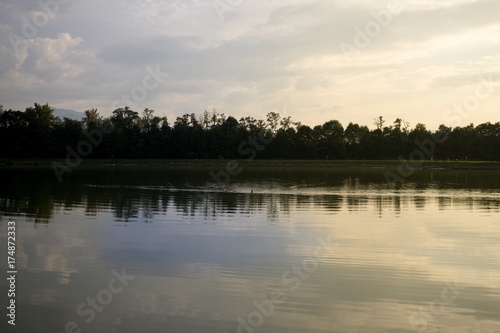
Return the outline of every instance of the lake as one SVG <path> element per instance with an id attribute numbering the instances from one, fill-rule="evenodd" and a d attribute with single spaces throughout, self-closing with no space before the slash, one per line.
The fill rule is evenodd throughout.
<path id="1" fill-rule="evenodd" d="M 1 274 L 8 277 L 7 232 L 15 221 L 15 297 L 8 297 L 11 282 L 2 278 L 0 304 L 5 314 L 11 299 L 15 299 L 15 328 L 6 322 L 11 319 L 2 314 L 1 332 L 246 332 L 500 332 L 500 171 L 429 170 L 417 172 L 394 189 L 386 182 L 383 169 L 311 168 L 244 168 L 243 172 L 222 183 L 214 181 L 209 169 L 110 168 L 80 168 L 69 174 L 60 183 L 50 168 L 1 169 L 2 181 L 0 193 Z"/>

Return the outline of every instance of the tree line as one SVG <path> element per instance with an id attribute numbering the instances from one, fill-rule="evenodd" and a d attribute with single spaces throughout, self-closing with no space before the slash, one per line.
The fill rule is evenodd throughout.
<path id="1" fill-rule="evenodd" d="M 336 119 L 311 127 L 274 112 L 268 113 L 265 119 L 257 119 L 248 116 L 237 119 L 214 110 L 188 114 L 176 118 L 172 125 L 166 118 L 155 115 L 153 110 L 146 108 L 140 113 L 126 106 L 113 111 L 110 117 L 102 117 L 96 109 L 85 110 L 83 120 L 55 117 L 51 106 L 36 103 L 31 107 L 27 107 L 25 111 L 5 110 L 0 105 L 0 157 L 5 158 L 65 158 L 69 147 L 75 148 L 83 140 L 87 140 L 89 133 L 98 131 L 103 134 L 103 139 L 94 147 L 88 158 L 125 158 L 129 159 L 142 158 L 196 159 L 241 158 L 241 143 L 264 134 L 269 138 L 264 145 L 257 146 L 257 159 L 379 159 L 396 159 L 407 156 L 416 149 L 416 142 L 422 142 L 436 136 L 447 139 L 437 145 L 429 159 L 440 160 L 477 160 L 500 161 L 500 122 L 452 127 L 441 125 L 434 131 L 428 130 L 424 124 L 418 123 L 412 129 L 409 123 L 399 118 L 389 123 L 381 116 L 374 119 L 374 129 L 350 122 L 345 128 Z"/>

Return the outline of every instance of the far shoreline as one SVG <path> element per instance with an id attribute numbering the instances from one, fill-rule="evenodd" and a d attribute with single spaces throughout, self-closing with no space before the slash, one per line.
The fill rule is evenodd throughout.
<path id="1" fill-rule="evenodd" d="M 332 168 L 347 169 L 351 168 L 388 169 L 396 169 L 411 161 L 389 160 L 286 160 L 258 159 L 250 161 L 243 159 L 124 159 L 83 159 L 76 168 L 164 168 L 185 168 L 190 169 L 197 168 L 201 169 L 214 168 L 216 169 L 225 168 L 229 162 L 236 163 L 241 167 L 258 168 L 278 168 L 289 169 L 312 168 Z M 427 160 L 420 162 L 415 162 L 411 164 L 415 169 L 426 170 L 500 170 L 500 162 L 494 161 L 435 161 Z M 0 167 L 5 168 L 51 168 L 53 162 L 57 162 L 66 165 L 65 159 L 5 159 L 0 159 Z"/>

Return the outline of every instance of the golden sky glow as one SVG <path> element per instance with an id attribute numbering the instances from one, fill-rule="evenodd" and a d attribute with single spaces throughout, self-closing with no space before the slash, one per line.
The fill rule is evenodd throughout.
<path id="1" fill-rule="evenodd" d="M 20 1 L 0 4 L 0 100 L 5 108 L 23 109 L 34 102 L 47 103 L 54 107 L 82 111 L 96 106 L 104 117 L 110 115 L 115 106 L 129 106 L 138 111 L 148 107 L 172 120 L 185 113 L 198 113 L 213 107 L 226 114 L 238 118 L 249 115 L 259 118 L 272 111 L 309 125 L 315 125 L 337 118 L 345 127 L 351 121 L 373 127 L 372 119 L 382 114 L 390 124 L 397 117 L 407 120 L 413 128 L 419 121 L 434 130 L 440 124 L 454 126 L 499 121 L 498 110 L 500 98 L 500 2 L 495 0 L 433 1 L 406 0 L 393 3 L 373 0 L 346 1 L 266 0 L 216 1 L 181 0 L 171 1 L 110 1 L 91 0 L 83 2 L 76 1 L 43 8 L 38 2 Z M 162 72 L 159 84 L 144 86 L 147 65 Z"/>

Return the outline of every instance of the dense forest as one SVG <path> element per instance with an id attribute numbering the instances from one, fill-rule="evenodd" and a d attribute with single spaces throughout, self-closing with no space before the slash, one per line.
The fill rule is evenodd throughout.
<path id="1" fill-rule="evenodd" d="M 238 120 L 213 110 L 198 114 L 185 114 L 170 124 L 166 117 L 157 117 L 152 109 L 146 109 L 139 113 L 127 107 L 115 109 L 110 117 L 101 117 L 97 109 L 86 110 L 81 121 L 55 117 L 50 106 L 36 103 L 24 111 L 4 110 L 0 105 L 0 158 L 65 158 L 70 151 L 77 151 L 87 158 L 154 158 L 189 159 L 247 158 L 270 159 L 397 159 L 401 156 L 406 158 L 419 147 L 419 143 L 428 142 L 436 137 L 441 138 L 424 158 L 438 160 L 500 160 L 500 122 L 451 128 L 444 125 L 433 131 L 427 129 L 425 125 L 420 123 L 411 129 L 409 123 L 399 118 L 390 123 L 380 116 L 373 120 L 376 128 L 371 130 L 366 126 L 350 123 L 345 128 L 338 120 L 331 120 L 312 128 L 273 112 L 268 113 L 264 120 L 247 117 Z M 247 155 L 246 145 L 255 147 L 252 157 Z"/>

